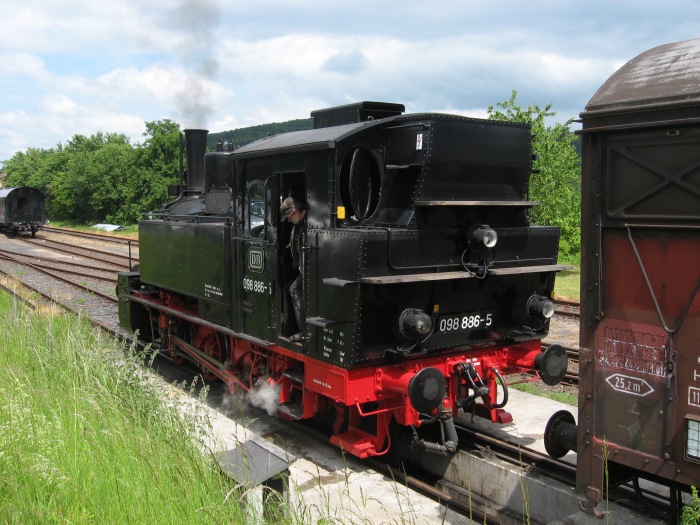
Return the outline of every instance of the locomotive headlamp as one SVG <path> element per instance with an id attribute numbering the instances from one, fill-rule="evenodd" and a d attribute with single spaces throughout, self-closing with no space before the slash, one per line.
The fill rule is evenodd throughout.
<path id="1" fill-rule="evenodd" d="M 424 337 L 430 334 L 433 328 L 433 322 L 431 316 L 419 309 L 407 308 L 401 314 L 399 318 L 399 330 L 402 335 L 409 339 L 415 339 Z"/>
<path id="2" fill-rule="evenodd" d="M 469 241 L 471 247 L 475 249 L 482 248 L 493 248 L 497 245 L 498 236 L 496 231 L 486 225 L 479 225 L 471 229 Z"/>
<path id="3" fill-rule="evenodd" d="M 467 236 L 468 247 L 462 255 L 462 265 L 469 271 L 475 274 L 480 278 L 485 277 L 489 267 L 495 262 L 495 249 L 498 239 L 498 233 L 488 225 L 477 225 L 472 226 L 469 230 Z"/>
<path id="4" fill-rule="evenodd" d="M 550 319 L 554 314 L 555 310 L 554 303 L 549 298 L 538 295 L 532 295 L 527 302 L 527 310 L 530 317 L 537 319 Z"/>

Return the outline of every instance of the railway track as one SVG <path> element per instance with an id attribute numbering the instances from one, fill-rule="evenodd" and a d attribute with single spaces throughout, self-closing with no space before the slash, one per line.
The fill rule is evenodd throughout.
<path id="1" fill-rule="evenodd" d="M 115 235 L 110 235 L 93 232 L 87 232 L 64 228 L 50 227 L 44 226 L 41 231 L 46 232 L 71 236 L 74 237 L 90 239 L 112 243 L 132 245 L 133 246 L 138 247 L 140 241 L 125 236 Z"/>
<path id="2" fill-rule="evenodd" d="M 50 250 L 56 251 L 79 257 L 88 259 L 103 263 L 117 265 L 121 270 L 130 268 L 138 262 L 138 258 L 130 254 L 123 254 L 118 252 L 100 249 L 90 248 L 84 245 L 78 246 L 70 243 L 41 237 L 35 238 L 21 238 L 22 242 Z"/>
<path id="3" fill-rule="evenodd" d="M 580 319 L 580 303 L 575 301 L 571 301 L 559 299 L 554 299 L 555 309 L 555 315 L 577 319 Z"/>
<path id="4" fill-rule="evenodd" d="M 116 284 L 117 281 L 116 272 L 122 269 L 114 267 L 97 267 L 93 264 L 86 264 L 71 260 L 59 260 L 29 256 L 12 250 L 0 249 L 0 255 L 6 259 L 10 259 L 16 262 L 29 264 L 38 269 L 51 270 L 61 273 L 94 279 Z"/>

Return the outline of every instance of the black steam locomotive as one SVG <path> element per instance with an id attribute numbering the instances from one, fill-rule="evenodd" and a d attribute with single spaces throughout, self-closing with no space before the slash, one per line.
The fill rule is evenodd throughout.
<path id="1" fill-rule="evenodd" d="M 333 418 L 333 443 L 360 457 L 382 454 L 390 447 L 389 424 L 414 427 L 414 446 L 439 455 L 454 451 L 457 443 L 452 419 L 460 409 L 503 423 L 513 420 L 503 408 L 507 373 L 533 371 L 551 385 L 561 381 L 567 366 L 566 353 L 557 345 L 541 350 L 554 309 L 550 299 L 556 272 L 568 268 L 557 264 L 559 228 L 529 225 L 528 209 L 539 204 L 527 199 L 532 164 L 531 133 L 526 125 L 439 114 L 404 114 L 400 104 L 364 102 L 313 112 L 314 129 L 272 136 L 234 150 L 221 143 L 215 152 L 206 153 L 206 130 L 186 130 L 187 169 L 177 198 L 140 221 L 140 269 L 118 275 L 119 314 L 123 326 L 169 353 L 176 362 L 188 359 L 199 366 L 207 380 L 221 379 L 233 389 L 253 390 L 263 381 L 279 388 L 279 415 L 292 421 L 322 415 Z M 303 204 L 307 214 L 298 270 L 293 267 L 288 248 L 292 224 L 281 220 L 280 203 L 289 196 Z M 301 322 L 293 314 L 288 286 L 302 272 L 304 287 Z M 441 422 L 444 439 L 433 442 L 421 439 L 417 430 L 426 419 Z"/>

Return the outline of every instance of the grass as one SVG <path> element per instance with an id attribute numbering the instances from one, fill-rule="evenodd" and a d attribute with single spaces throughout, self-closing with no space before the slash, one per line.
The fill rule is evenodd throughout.
<path id="1" fill-rule="evenodd" d="M 0 523 L 243 523 L 236 497 L 226 502 L 233 483 L 219 474 L 198 446 L 194 421 L 174 407 L 163 404 L 153 386 L 142 380 L 143 362 L 125 355 L 113 341 L 95 331 L 86 321 L 64 313 L 33 314 L 20 305 L 14 312 L 11 295 L 0 293 L 0 321 L 4 327 L 0 350 L 0 444 Z"/>
<path id="2" fill-rule="evenodd" d="M 559 299 L 576 301 L 580 300 L 580 266 L 574 266 L 573 270 L 559 272 L 556 277 L 555 282 L 555 298 Z"/>
<path id="3" fill-rule="evenodd" d="M 143 367 L 150 354 L 134 355 L 81 319 L 51 307 L 34 314 L 7 293 L 0 292 L 0 321 L 5 329 L 0 344 L 0 409 L 0 524 L 175 524 L 238 524 L 260 521 L 251 507 L 241 508 L 240 498 L 251 493 L 222 475 L 201 444 L 214 433 L 205 408 L 199 413 L 180 409 L 190 401 L 162 400 L 162 390 Z M 340 524 L 369 523 L 369 507 L 377 498 L 371 493 L 360 493 L 346 481 L 350 470 L 342 468 L 345 483 L 324 485 L 320 471 L 303 486 L 289 486 L 289 507 L 274 496 L 269 500 L 270 523 L 294 524 L 313 523 Z M 401 510 L 381 522 L 399 525 L 423 522 L 414 509 L 409 489 L 395 482 L 394 491 Z"/>
<path id="4" fill-rule="evenodd" d="M 517 383 L 508 386 L 511 388 L 542 397 L 544 397 L 555 400 L 559 402 L 574 406 L 578 406 L 578 396 L 568 392 L 560 392 L 543 389 L 532 383 Z"/>
<path id="5" fill-rule="evenodd" d="M 134 224 L 126 226 L 115 232 L 109 232 L 96 228 L 92 227 L 92 225 L 88 225 L 67 221 L 51 221 L 48 226 L 60 228 L 68 228 L 76 230 L 94 233 L 98 233 L 109 236 L 109 235 L 124 236 L 136 239 L 138 238 L 138 224 Z"/>

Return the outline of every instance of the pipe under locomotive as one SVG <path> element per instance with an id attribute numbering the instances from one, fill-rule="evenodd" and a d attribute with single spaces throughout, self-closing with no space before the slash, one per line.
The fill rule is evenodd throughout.
<path id="1" fill-rule="evenodd" d="M 527 200 L 532 161 L 530 128 L 525 125 L 438 114 L 403 115 L 403 105 L 367 102 L 313 112 L 314 129 L 269 137 L 234 150 L 224 146 L 206 154 L 206 130 L 186 130 L 187 174 L 176 199 L 140 220 L 140 268 L 120 274 L 118 286 L 120 323 L 169 354 L 177 362 L 188 360 L 198 364 L 207 380 L 222 379 L 233 390 L 253 390 L 262 380 L 279 388 L 279 414 L 290 421 L 330 415 L 333 422 L 332 442 L 361 458 L 385 453 L 390 447 L 390 423 L 414 428 L 414 447 L 440 455 L 456 450 L 453 420 L 460 409 L 501 423 L 513 420 L 506 410 L 508 373 L 532 371 L 550 385 L 562 380 L 568 362 L 564 350 L 555 345 L 542 352 L 541 341 L 547 334 L 553 309 L 551 298 L 556 272 L 568 268 L 557 264 L 559 228 L 530 225 L 527 210 L 538 203 Z M 294 317 L 287 287 L 297 276 L 287 249 L 291 224 L 280 221 L 280 202 L 289 195 L 308 206 L 300 269 L 305 286 L 301 327 Z M 440 422 L 443 439 L 433 442 L 421 438 L 418 430 L 425 421 Z M 301 332 L 299 342 L 289 336 Z"/>

